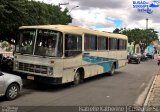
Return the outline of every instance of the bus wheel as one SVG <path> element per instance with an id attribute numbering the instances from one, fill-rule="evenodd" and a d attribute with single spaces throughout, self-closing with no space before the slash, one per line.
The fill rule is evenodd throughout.
<path id="1" fill-rule="evenodd" d="M 109 74 L 112 75 L 115 73 L 115 67 L 113 63 L 110 71 Z"/>
<path id="2" fill-rule="evenodd" d="M 79 84 L 80 84 L 81 80 L 81 77 L 79 72 L 76 72 L 74 78 L 73 85 L 75 85 L 75 86 Z"/>

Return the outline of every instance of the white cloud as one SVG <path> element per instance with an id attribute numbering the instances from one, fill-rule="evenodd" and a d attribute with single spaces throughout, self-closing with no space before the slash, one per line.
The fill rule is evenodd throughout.
<path id="1" fill-rule="evenodd" d="M 160 32 L 160 12 L 159 14 L 160 7 L 158 8 L 152 9 L 154 10 L 153 14 L 149 14 L 137 12 L 137 10 L 133 8 L 132 3 L 134 2 L 131 0 L 43 0 L 43 1 L 47 3 L 50 3 L 58 5 L 58 3 L 65 3 L 69 2 L 69 5 L 63 6 L 61 7 L 67 7 L 67 8 L 72 11 L 70 13 L 73 18 L 73 22 L 70 24 L 75 25 L 86 27 L 98 29 L 94 26 L 99 25 L 104 26 L 104 28 L 97 28 L 100 30 L 106 30 L 110 32 L 111 31 L 115 29 L 115 26 L 113 22 L 105 19 L 107 18 L 111 18 L 109 19 L 114 20 L 118 19 L 123 21 L 123 23 L 121 27 L 132 28 L 146 28 L 146 18 L 149 18 L 148 25 L 149 28 L 154 28 L 155 30 Z M 78 5 L 80 7 L 76 8 L 72 9 L 74 7 Z M 149 2 L 153 0 L 151 0 L 144 0 Z M 38 1 L 42 1 L 42 0 L 38 0 Z"/>

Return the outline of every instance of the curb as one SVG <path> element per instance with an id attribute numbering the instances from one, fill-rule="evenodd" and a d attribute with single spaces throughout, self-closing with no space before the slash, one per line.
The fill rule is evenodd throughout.
<path id="1" fill-rule="evenodd" d="M 145 112 L 145 107 L 149 106 L 148 105 L 149 100 L 151 96 L 152 92 L 154 88 L 155 83 L 157 79 L 159 72 L 160 74 L 160 70 L 159 68 L 158 72 L 154 78 L 153 82 L 146 97 L 145 101 L 143 105 L 143 112 Z"/>
<path id="2" fill-rule="evenodd" d="M 160 72 L 160 71 L 159 67 L 153 74 L 153 75 L 151 79 L 147 85 L 147 87 L 145 89 L 140 95 L 137 99 L 134 104 L 134 106 L 143 106 L 141 107 L 147 106 L 148 102 L 149 99 L 152 91 L 151 91 L 153 88 L 153 86 L 157 77 Z"/>
<path id="3" fill-rule="evenodd" d="M 151 95 L 152 93 L 153 88 L 157 78 L 157 75 L 156 75 L 150 88 L 147 96 L 146 97 L 145 101 L 143 105 L 143 107 L 147 106 Z"/>

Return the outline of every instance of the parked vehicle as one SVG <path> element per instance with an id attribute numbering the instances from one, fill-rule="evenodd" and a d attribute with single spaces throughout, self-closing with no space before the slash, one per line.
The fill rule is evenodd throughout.
<path id="1" fill-rule="evenodd" d="M 12 72 L 13 70 L 13 57 L 4 57 L 1 53 L 0 55 L 0 70 L 7 72 Z"/>
<path id="2" fill-rule="evenodd" d="M 19 93 L 22 88 L 22 79 L 18 76 L 7 73 L 1 72 L 0 70 L 0 96 L 7 96 L 5 97 L 9 100 L 13 100 L 17 97 Z"/>
<path id="3" fill-rule="evenodd" d="M 137 54 L 131 54 L 133 55 L 128 55 L 128 63 L 135 63 L 139 64 L 140 62 L 141 57 Z"/>
<path id="4" fill-rule="evenodd" d="M 158 60 L 157 64 L 160 65 L 160 60 Z"/>
<path id="5" fill-rule="evenodd" d="M 148 60 L 148 56 L 144 55 L 146 54 L 141 54 L 141 61 L 147 61 Z"/>
<path id="6" fill-rule="evenodd" d="M 157 64 L 160 65 L 160 54 L 157 58 L 157 62 L 158 60 Z"/>
<path id="7" fill-rule="evenodd" d="M 154 54 L 148 53 L 145 55 L 150 59 L 154 59 Z"/>

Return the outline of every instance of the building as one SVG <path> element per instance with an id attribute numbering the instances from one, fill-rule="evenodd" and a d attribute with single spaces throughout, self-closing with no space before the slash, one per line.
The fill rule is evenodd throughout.
<path id="1" fill-rule="evenodd" d="M 137 53 L 141 53 L 141 49 L 138 43 L 137 45 L 136 43 L 135 48 L 134 50 L 134 44 L 133 43 L 129 44 L 128 42 L 127 49 L 128 53 L 130 54 Z"/>

